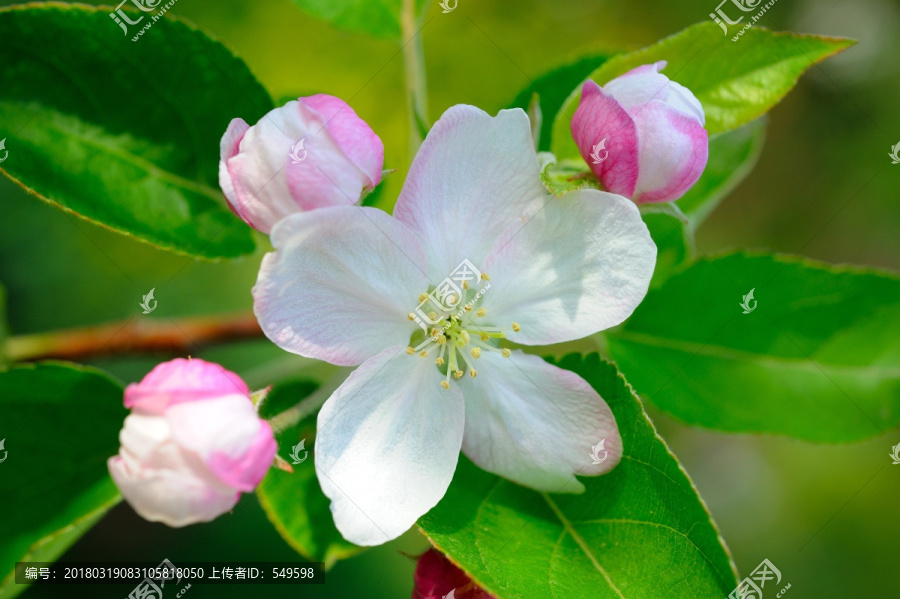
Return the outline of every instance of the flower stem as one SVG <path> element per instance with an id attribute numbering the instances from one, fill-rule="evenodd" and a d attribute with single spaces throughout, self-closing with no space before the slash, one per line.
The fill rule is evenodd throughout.
<path id="1" fill-rule="evenodd" d="M 270 426 L 277 432 L 296 425 L 304 419 L 316 412 L 349 375 L 354 369 L 346 368 L 324 383 L 314 392 L 295 405 L 269 419 Z"/>
<path id="2" fill-rule="evenodd" d="M 402 46 L 405 74 L 410 133 L 410 163 L 415 156 L 429 126 L 427 114 L 427 86 L 422 38 L 420 34 L 419 21 L 415 12 L 415 0 L 403 0 L 401 15 Z"/>
<path id="3" fill-rule="evenodd" d="M 169 319 L 132 318 L 124 321 L 63 331 L 10 337 L 6 342 L 5 357 L 14 362 L 53 359 L 73 360 L 82 362 L 99 356 L 142 353 L 185 354 L 196 350 L 202 346 L 230 341 L 265 337 L 253 313 L 242 313 L 219 316 Z"/>

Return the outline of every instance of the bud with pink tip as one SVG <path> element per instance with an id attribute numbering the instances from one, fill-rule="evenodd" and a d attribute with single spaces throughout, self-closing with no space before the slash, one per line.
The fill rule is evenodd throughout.
<path id="1" fill-rule="evenodd" d="M 124 397 L 125 406 L 132 409 L 120 434 L 121 451 L 107 462 L 110 474 L 128 503 L 145 519 L 177 527 L 211 520 L 234 507 L 242 492 L 250 492 L 258 485 L 272 464 L 277 447 L 270 425 L 259 418 L 246 385 L 237 375 L 217 365 L 197 359 L 177 359 L 157 365 L 140 383 L 128 385 Z"/>
<path id="2" fill-rule="evenodd" d="M 601 87 L 590 80 L 583 85 L 580 104 L 571 121 L 572 134 L 581 154 L 606 191 L 632 198 L 637 204 L 676 200 L 685 194 L 700 178 L 708 160 L 708 136 L 703 108 L 691 91 L 660 73 L 667 63 L 662 61 L 636 68 Z"/>
<path id="3" fill-rule="evenodd" d="M 384 153 L 382 141 L 362 119 L 341 98 L 320 94 L 300 98 L 269 112 L 257 124 L 250 126 L 240 118 L 232 120 L 222 139 L 219 173 L 220 185 L 233 212 L 254 228 L 268 234 L 276 222 L 293 213 L 324 207 L 355 204 L 365 191 L 381 183 Z"/>

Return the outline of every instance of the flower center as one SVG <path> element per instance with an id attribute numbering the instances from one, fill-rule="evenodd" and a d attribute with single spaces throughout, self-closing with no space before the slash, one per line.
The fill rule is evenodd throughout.
<path id="1" fill-rule="evenodd" d="M 521 326 L 515 322 L 504 328 L 491 325 L 485 308 L 476 306 L 482 295 L 490 289 L 489 276 L 482 273 L 478 291 L 472 289 L 468 281 L 462 281 L 461 298 L 450 292 L 439 300 L 434 297 L 434 292 L 421 294 L 418 299 L 420 305 L 419 314 L 431 325 L 418 345 L 410 345 L 406 351 L 411 357 L 416 355 L 426 359 L 435 354 L 435 366 L 446 375 L 440 386 L 449 390 L 451 374 L 458 381 L 465 373 L 466 368 L 473 379 L 478 375 L 475 363 L 481 356 L 483 351 L 491 351 L 499 353 L 507 359 L 511 354 L 510 349 L 499 347 L 501 340 L 505 339 L 508 331 L 518 332 Z M 411 312 L 408 316 L 409 320 L 422 323 L 423 319 Z M 413 337 L 421 339 L 420 334 Z"/>

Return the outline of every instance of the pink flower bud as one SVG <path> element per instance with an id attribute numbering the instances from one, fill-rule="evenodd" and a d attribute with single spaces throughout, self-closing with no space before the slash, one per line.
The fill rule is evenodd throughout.
<path id="1" fill-rule="evenodd" d="M 434 549 L 429 549 L 418 560 L 414 576 L 414 587 L 412 599 L 443 599 L 451 597 L 455 599 L 494 599 L 494 597 L 479 587 L 460 569 L 442 554 Z"/>
<path id="2" fill-rule="evenodd" d="M 250 492 L 258 485 L 272 464 L 277 448 L 270 425 L 259 418 L 246 385 L 237 375 L 217 365 L 198 359 L 177 359 L 157 365 L 140 383 L 129 385 L 125 391 L 125 405 L 132 409 L 120 434 L 120 452 L 107 462 L 110 474 L 128 503 L 146 520 L 162 522 L 174 527 L 211 520 L 230 509 L 237 503 L 241 492 Z"/>
<path id="3" fill-rule="evenodd" d="M 601 87 L 589 80 L 583 86 L 580 104 L 571 121 L 572 134 L 582 156 L 607 191 L 632 198 L 637 204 L 670 201 L 680 198 L 698 181 L 706 165 L 708 156 L 708 134 L 704 127 L 706 119 L 701 104 L 690 90 L 659 73 L 667 64 L 663 61 L 635 68 Z"/>
<path id="4" fill-rule="evenodd" d="M 340 98 L 319 94 L 292 101 L 271 111 L 251 127 L 241 119 L 233 119 L 221 140 L 220 184 L 232 211 L 251 226 L 268 234 L 276 222 L 293 213 L 338 205 L 351 205 L 359 201 L 363 190 L 373 188 L 381 181 L 385 148 L 380 139 L 364 121 Z"/>

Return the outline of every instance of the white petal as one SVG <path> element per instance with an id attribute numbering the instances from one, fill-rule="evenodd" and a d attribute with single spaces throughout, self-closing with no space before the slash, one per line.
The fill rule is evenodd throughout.
<path id="1" fill-rule="evenodd" d="M 529 119 L 521 109 L 503 110 L 495 118 L 473 106 L 457 105 L 447 110 L 430 131 L 416 156 L 394 210 L 394 216 L 419 233 L 427 253 L 430 276 L 434 284 L 450 275 L 454 268 L 466 258 L 478 266 L 498 236 L 511 224 L 539 210 L 546 193 L 540 180 L 540 166 L 532 141 Z"/>
<path id="2" fill-rule="evenodd" d="M 492 325 L 506 327 L 517 321 L 521 326 L 521 332 L 508 334 L 512 341 L 529 345 L 543 345 L 579 339 L 619 324 L 627 318 L 645 297 L 655 265 L 656 248 L 636 206 L 630 201 L 620 196 L 595 190 L 580 190 L 553 199 L 530 221 L 507 231 L 485 262 L 483 270 L 490 275 L 491 288 L 484 295 L 482 301 Z"/>
<path id="3" fill-rule="evenodd" d="M 464 405 L 459 389 L 454 385 L 446 390 L 440 386 L 441 376 L 432 359 L 407 355 L 403 348 L 391 348 L 364 362 L 327 401 L 318 415 L 318 428 L 315 446 L 315 463 L 320 485 L 330 500 L 336 527 L 347 540 L 359 545 L 378 545 L 400 536 L 443 497 L 455 471 L 464 428 Z"/>
<path id="4" fill-rule="evenodd" d="M 466 406 L 466 419 L 463 452 L 478 465 L 484 469 L 534 489 L 557 493 L 581 493 L 585 488 L 573 475 L 593 476 L 609 472 L 621 459 L 622 447 L 614 416 L 606 403 L 586 381 L 574 373 L 556 367 L 535 356 L 516 351 L 507 359 L 494 352 L 482 352 L 477 377 L 460 379 Z M 591 457 L 592 447 L 603 440 L 608 456 L 597 465 Z"/>
<path id="5" fill-rule="evenodd" d="M 288 217 L 279 222 L 273 230 L 271 239 L 276 251 L 265 256 L 253 291 L 255 313 L 265 334 L 274 342 L 287 351 L 341 365 L 356 365 L 387 347 L 406 344 L 417 326 L 406 318 L 418 305 L 417 295 L 427 290 L 424 254 L 414 233 L 381 210 L 351 206 L 324 208 Z"/>
<path id="6" fill-rule="evenodd" d="M 170 526 L 177 527 L 199 522 L 211 521 L 234 506 L 240 497 L 239 491 L 213 483 L 191 470 L 178 470 L 135 468 L 121 456 L 114 456 L 107 462 L 111 476 L 124 497 L 137 513 L 147 520 L 162 522 Z"/>

